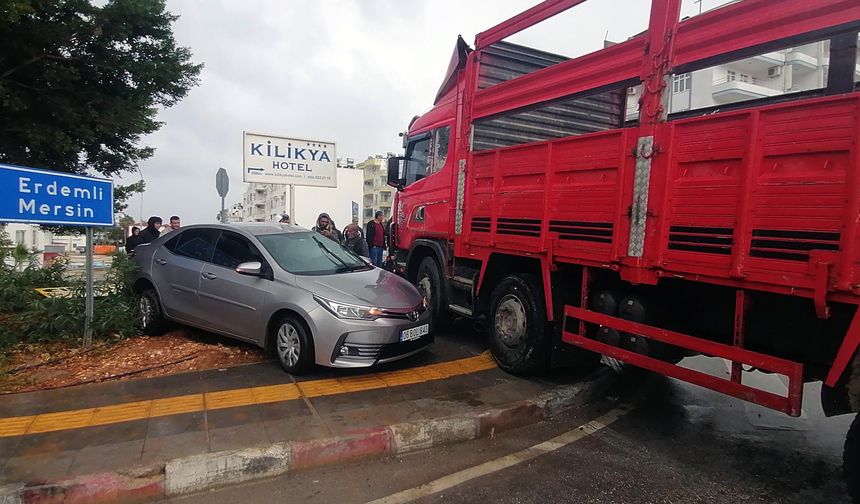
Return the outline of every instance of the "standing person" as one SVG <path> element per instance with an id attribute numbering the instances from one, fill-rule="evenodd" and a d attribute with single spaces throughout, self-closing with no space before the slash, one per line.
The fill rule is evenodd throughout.
<path id="1" fill-rule="evenodd" d="M 160 236 L 159 228 L 161 227 L 163 220 L 157 216 L 153 216 L 148 219 L 146 228 L 142 230 L 138 236 L 139 240 L 135 246 L 142 244 L 151 242 Z"/>
<path id="2" fill-rule="evenodd" d="M 316 232 L 338 243 L 342 243 L 342 235 L 336 228 L 328 213 L 321 213 L 318 217 L 316 226 L 312 227 L 312 231 Z"/>
<path id="3" fill-rule="evenodd" d="M 139 237 L 140 232 L 140 228 L 134 225 L 131 230 L 131 235 L 126 238 L 125 245 L 125 251 L 130 254 L 132 253 L 139 242 L 140 238 Z"/>
<path id="4" fill-rule="evenodd" d="M 344 230 L 345 243 L 344 244 L 347 248 L 360 257 L 370 257 L 367 243 L 362 235 L 360 227 L 355 224 L 349 224 Z"/>
<path id="5" fill-rule="evenodd" d="M 174 215 L 169 218 L 169 225 L 161 229 L 161 233 L 164 234 L 177 230 L 181 227 L 181 221 L 179 216 Z"/>
<path id="6" fill-rule="evenodd" d="M 365 235 L 367 243 L 369 248 L 371 261 L 376 267 L 383 267 L 383 253 L 385 246 L 385 232 L 383 224 L 383 211 L 376 211 L 374 220 L 368 222 Z"/>
<path id="7" fill-rule="evenodd" d="M 290 225 L 291 223 L 291 219 L 289 215 L 287 214 L 283 214 L 280 219 L 278 223 Z"/>

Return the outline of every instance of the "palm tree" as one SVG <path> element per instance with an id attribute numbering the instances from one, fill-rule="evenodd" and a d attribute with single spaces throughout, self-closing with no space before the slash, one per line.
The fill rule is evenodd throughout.
<path id="1" fill-rule="evenodd" d="M 28 249 L 25 244 L 17 244 L 11 251 L 10 256 L 14 263 L 14 267 L 15 271 L 21 271 L 27 267 L 33 265 L 37 259 L 37 253 L 33 250 Z"/>

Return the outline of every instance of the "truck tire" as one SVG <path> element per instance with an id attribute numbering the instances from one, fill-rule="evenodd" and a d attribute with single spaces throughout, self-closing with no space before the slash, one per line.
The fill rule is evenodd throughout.
<path id="1" fill-rule="evenodd" d="M 424 257 L 419 265 L 416 278 L 416 284 L 420 292 L 424 295 L 428 302 L 428 306 L 431 313 L 431 326 L 434 331 L 441 331 L 446 329 L 450 326 L 453 316 L 448 310 L 446 291 L 443 284 L 441 273 L 436 261 L 433 257 Z"/>
<path id="2" fill-rule="evenodd" d="M 162 335 L 167 331 L 169 324 L 163 314 L 161 302 L 157 293 L 154 289 L 148 288 L 142 291 L 138 300 L 139 306 L 140 325 L 142 333 L 146 335 L 155 336 Z"/>
<path id="3" fill-rule="evenodd" d="M 489 346 L 492 354 L 499 367 L 510 373 L 518 375 L 527 375 L 546 369 L 549 361 L 552 333 L 547 323 L 544 299 L 537 279 L 530 275 L 512 275 L 503 279 L 492 292 L 489 321 Z"/>
<path id="4" fill-rule="evenodd" d="M 849 494 L 853 500 L 854 504 L 860 504 L 860 413 L 852 423 L 846 437 L 843 454 L 843 470 Z"/>

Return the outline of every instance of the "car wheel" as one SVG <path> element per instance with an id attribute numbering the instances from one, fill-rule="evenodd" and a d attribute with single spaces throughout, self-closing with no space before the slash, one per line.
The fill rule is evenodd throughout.
<path id="1" fill-rule="evenodd" d="M 547 324 L 545 306 L 537 281 L 532 275 L 513 275 L 505 278 L 493 289 L 489 322 L 489 346 L 495 360 L 502 369 L 513 374 L 523 375 L 533 373 L 546 368 L 549 361 L 551 332 Z"/>
<path id="2" fill-rule="evenodd" d="M 855 418 L 846 436 L 843 454 L 843 470 L 848 489 L 849 494 L 855 504 L 860 504 L 860 414 Z"/>
<path id="3" fill-rule="evenodd" d="M 288 315 L 279 319 L 274 328 L 274 348 L 281 366 L 288 373 L 297 375 L 306 372 L 312 367 L 314 360 L 314 348 L 312 339 L 304 325 L 294 317 Z"/>
<path id="4" fill-rule="evenodd" d="M 453 317 L 448 311 L 447 306 L 446 294 L 444 289 L 440 270 L 435 260 L 431 257 L 425 257 L 419 265 L 416 280 L 416 286 L 421 293 L 427 300 L 431 315 L 431 324 L 434 331 L 446 329 L 450 324 Z"/>
<path id="5" fill-rule="evenodd" d="M 159 297 L 157 293 L 154 289 L 146 289 L 141 292 L 139 299 L 139 313 L 141 330 L 144 334 L 154 336 L 163 334 L 167 329 L 168 325 L 168 321 L 164 318 Z"/>

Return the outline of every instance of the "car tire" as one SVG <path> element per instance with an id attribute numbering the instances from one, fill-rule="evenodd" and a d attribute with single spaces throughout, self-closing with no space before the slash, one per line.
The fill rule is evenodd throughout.
<path id="1" fill-rule="evenodd" d="M 492 292 L 489 319 L 489 346 L 492 354 L 499 367 L 510 373 L 518 375 L 528 375 L 544 370 L 548 367 L 551 345 L 552 330 L 547 322 L 545 304 L 537 279 L 531 275 L 512 275 L 503 279 Z"/>
<path id="2" fill-rule="evenodd" d="M 447 329 L 451 324 L 453 317 L 447 307 L 447 296 L 443 284 L 440 269 L 433 257 L 425 257 L 420 263 L 417 271 L 416 282 L 418 289 L 421 293 L 428 300 L 428 304 L 431 314 L 431 329 L 434 331 L 439 331 Z"/>
<path id="3" fill-rule="evenodd" d="M 164 316 L 160 299 L 156 291 L 152 288 L 141 291 L 139 299 L 139 308 L 140 324 L 142 333 L 146 335 L 155 336 L 162 335 L 167 331 L 169 323 Z"/>
<path id="4" fill-rule="evenodd" d="M 852 423 L 846 436 L 843 454 L 843 470 L 849 494 L 852 499 L 854 504 L 860 504 L 860 414 L 857 415 Z"/>
<path id="5" fill-rule="evenodd" d="M 273 328 L 272 340 L 275 353 L 282 368 L 288 373 L 298 375 L 305 373 L 313 367 L 315 354 L 313 340 L 304 323 L 294 316 L 286 315 L 279 318 Z"/>

